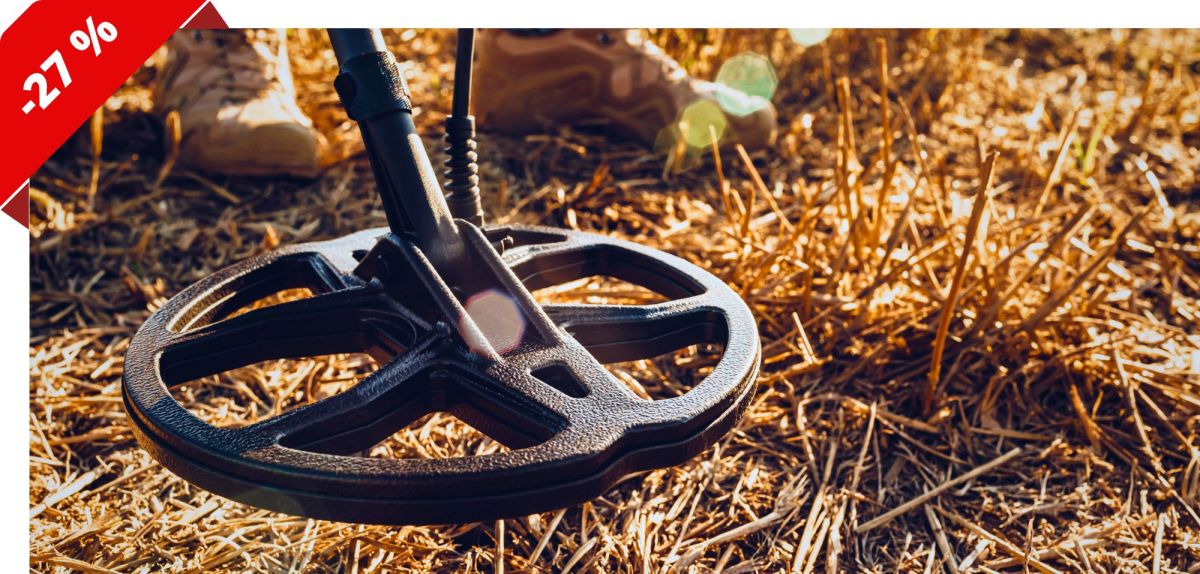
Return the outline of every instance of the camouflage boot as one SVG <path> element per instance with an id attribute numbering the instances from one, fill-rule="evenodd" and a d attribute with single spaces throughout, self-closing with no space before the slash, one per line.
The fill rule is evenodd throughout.
<path id="1" fill-rule="evenodd" d="M 317 176 L 327 146 L 323 137 L 313 129 L 311 120 L 298 108 L 287 62 L 286 44 L 274 30 L 235 30 L 178 31 L 169 40 L 167 61 L 160 72 L 154 95 L 154 108 L 160 115 L 177 110 L 181 125 L 180 162 L 204 170 L 229 175 L 286 175 L 309 178 Z"/>
<path id="2" fill-rule="evenodd" d="M 689 77 L 675 61 L 633 29 L 586 29 L 545 32 L 484 30 L 479 33 L 473 107 L 481 128 L 513 133 L 529 133 L 550 124 L 573 124 L 602 121 L 619 134 L 652 145 L 662 130 L 681 121 L 684 108 L 703 99 L 711 103 L 737 101 L 751 105 L 738 105 L 740 114 L 723 111 L 728 125 L 726 138 L 742 143 L 748 150 L 760 149 L 772 143 L 776 128 L 776 111 L 769 102 L 758 96 L 748 96 L 730 87 Z"/>

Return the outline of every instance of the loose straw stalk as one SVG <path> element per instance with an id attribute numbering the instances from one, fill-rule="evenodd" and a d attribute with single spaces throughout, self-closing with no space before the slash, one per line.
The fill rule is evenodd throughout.
<path id="1" fill-rule="evenodd" d="M 855 532 L 860 533 L 866 532 L 886 524 L 906 513 L 917 508 L 941 494 L 959 485 L 985 474 L 1023 454 L 1024 448 L 1016 447 L 999 457 L 960 476 L 945 482 L 906 502 L 890 511 L 855 528 Z"/>
<path id="2" fill-rule="evenodd" d="M 998 154 L 993 151 L 987 158 L 984 168 L 984 176 L 980 191 L 976 197 L 966 230 L 966 239 L 963 245 L 962 252 L 957 262 L 949 293 L 943 307 L 935 337 L 929 377 L 924 400 L 926 415 L 931 412 L 935 402 L 941 371 L 941 365 L 950 322 L 962 287 L 970 255 L 975 245 L 975 239 L 989 202 L 995 164 Z"/>

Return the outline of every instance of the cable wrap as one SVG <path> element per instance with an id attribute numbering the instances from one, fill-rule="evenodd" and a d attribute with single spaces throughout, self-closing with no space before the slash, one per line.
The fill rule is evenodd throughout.
<path id="1" fill-rule="evenodd" d="M 475 124 L 473 116 L 451 116 L 446 119 L 446 133 L 445 138 L 447 159 L 444 163 L 446 169 L 444 173 L 446 180 L 445 188 L 448 192 L 447 201 L 450 211 L 455 218 L 468 221 L 478 226 L 482 224 L 482 212 L 479 189 L 477 142 L 475 138 Z"/>

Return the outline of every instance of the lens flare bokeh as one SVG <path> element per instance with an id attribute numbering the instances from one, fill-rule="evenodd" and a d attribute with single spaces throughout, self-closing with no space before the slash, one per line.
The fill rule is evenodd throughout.
<path id="1" fill-rule="evenodd" d="M 767 106 L 778 85 L 778 77 L 768 57 L 752 52 L 744 52 L 733 57 L 723 63 L 716 77 L 716 82 L 733 89 L 717 92 L 717 98 L 723 109 L 731 114 L 739 117 L 753 113 Z"/>
<path id="2" fill-rule="evenodd" d="M 467 314 L 476 324 L 490 345 L 498 352 L 502 354 L 513 349 L 520 343 L 526 327 L 526 321 L 517 304 L 507 294 L 495 289 L 490 289 L 469 297 L 464 306 Z"/>
<path id="3" fill-rule="evenodd" d="M 713 144 L 714 140 L 719 141 L 724 134 L 727 127 L 727 120 L 720 106 L 709 100 L 699 100 L 689 105 L 682 111 L 679 123 L 680 135 L 689 147 L 704 149 Z"/>
<path id="4" fill-rule="evenodd" d="M 810 47 L 821 43 L 830 36 L 832 29 L 803 28 L 788 29 L 789 35 L 794 42 L 805 47 Z"/>

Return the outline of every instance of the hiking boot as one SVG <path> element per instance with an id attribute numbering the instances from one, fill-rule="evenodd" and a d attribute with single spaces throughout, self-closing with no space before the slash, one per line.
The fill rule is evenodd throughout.
<path id="1" fill-rule="evenodd" d="M 473 107 L 481 128 L 513 133 L 529 133 L 550 124 L 576 124 L 603 121 L 615 132 L 651 146 L 664 128 L 680 122 L 684 108 L 703 99 L 713 103 L 752 100 L 750 109 L 740 106 L 739 114 L 723 109 L 728 126 L 726 137 L 754 151 L 772 143 L 776 127 L 776 111 L 770 103 L 759 96 L 749 96 L 727 86 L 691 78 L 675 61 L 633 29 L 584 29 L 547 32 L 484 30 L 479 33 Z"/>
<path id="2" fill-rule="evenodd" d="M 178 31 L 167 41 L 168 55 L 154 92 L 154 109 L 161 114 L 177 110 L 181 123 L 180 162 L 205 170 L 228 175 L 287 175 L 309 178 L 317 176 L 327 146 L 323 137 L 312 128 L 312 122 L 298 107 L 287 60 L 286 45 L 278 32 L 267 30 L 232 30 Z"/>

